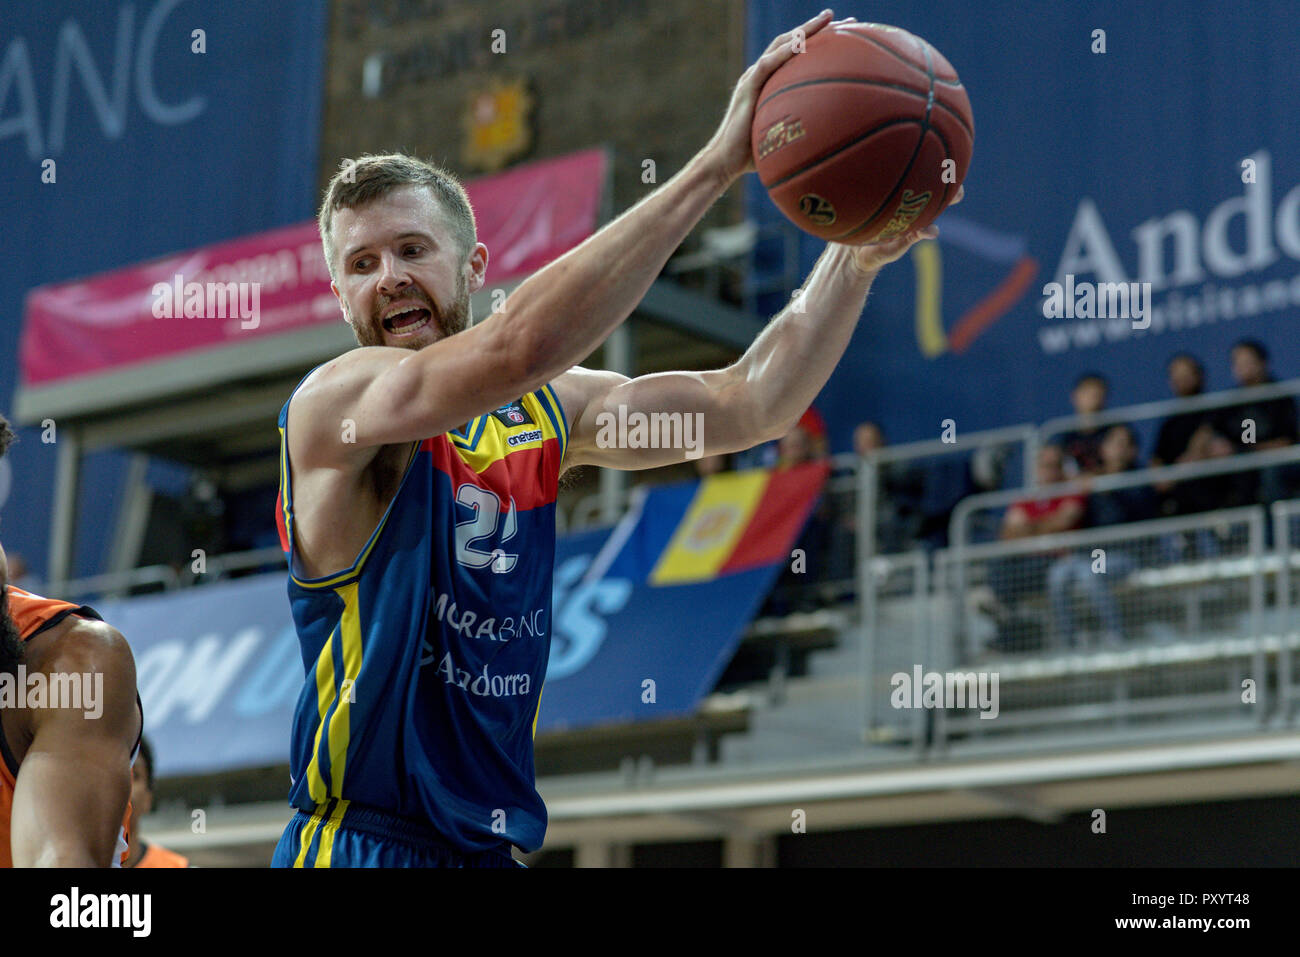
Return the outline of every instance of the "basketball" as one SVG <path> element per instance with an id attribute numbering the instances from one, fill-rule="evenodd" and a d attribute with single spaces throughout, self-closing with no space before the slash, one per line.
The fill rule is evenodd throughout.
<path id="1" fill-rule="evenodd" d="M 969 99 L 953 67 L 937 49 L 905 30 L 880 24 L 848 23 L 830 26 L 809 38 L 802 53 L 797 53 L 768 79 L 760 94 L 752 128 L 752 145 L 757 172 L 771 199 L 795 225 L 820 239 L 855 245 L 880 241 L 929 225 L 955 197 L 970 165 L 974 131 Z"/>

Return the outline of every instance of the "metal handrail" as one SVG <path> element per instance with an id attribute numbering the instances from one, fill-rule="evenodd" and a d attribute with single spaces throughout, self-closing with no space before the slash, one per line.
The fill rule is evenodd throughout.
<path id="1" fill-rule="evenodd" d="M 1278 398 L 1300 395 L 1300 377 L 1281 382 L 1249 387 L 1224 390 L 1188 397 L 1180 397 L 1138 404 L 1092 414 L 1078 414 L 1053 418 L 1042 423 L 1025 446 L 1025 458 L 1029 474 L 1027 485 L 1036 485 L 1036 478 L 1030 471 L 1042 446 L 1052 437 L 1077 428 L 1096 428 L 1208 409 L 1224 408 L 1256 400 Z"/>
<path id="2" fill-rule="evenodd" d="M 1249 522 L 1252 515 L 1260 513 L 1262 507 L 1258 505 L 1247 505 L 1199 513 L 1141 520 L 977 544 L 967 543 L 961 550 L 962 557 L 968 562 L 1015 556 L 1022 554 L 1073 549 L 1085 545 L 1101 545 L 1142 537 L 1172 534 L 1204 526 L 1211 521 L 1215 524 L 1236 524 Z M 958 549 L 954 548 L 949 551 L 956 554 Z"/>
<path id="3" fill-rule="evenodd" d="M 229 572 L 255 568 L 265 564 L 278 563 L 283 564 L 285 560 L 284 551 L 278 546 L 269 546 L 261 548 L 215 556 L 207 562 L 209 571 L 205 577 L 219 577 Z M 212 569 L 216 569 L 215 576 Z"/>
<path id="4" fill-rule="evenodd" d="M 1033 497 L 1040 498 L 1077 493 L 1089 493 L 1142 486 L 1164 481 L 1180 481 L 1220 475 L 1250 472 L 1275 465 L 1300 462 L 1300 445 L 1280 449 L 1252 452 L 1209 461 L 1153 467 L 1119 473 L 1073 479 L 1068 481 L 1032 488 Z M 954 508 L 949 527 L 949 536 L 954 550 L 968 547 L 966 518 L 974 511 L 985 508 L 997 508 L 1025 498 L 1027 489 L 1008 489 L 967 496 Z"/>
<path id="5" fill-rule="evenodd" d="M 114 595 L 136 586 L 162 584 L 168 591 L 180 585 L 180 573 L 170 565 L 152 565 L 118 572 L 106 573 L 58 582 L 44 583 L 40 586 L 46 593 L 64 598 L 94 594 Z"/>
<path id="6" fill-rule="evenodd" d="M 866 453 L 866 458 L 878 464 L 912 458 L 919 458 L 1017 442 L 1028 443 L 1034 436 L 1036 428 L 1031 422 L 956 435 L 953 442 L 947 442 L 941 439 L 930 439 L 883 447 Z M 1032 465 L 1026 465 L 1027 477 L 1032 470 Z"/>
<path id="7" fill-rule="evenodd" d="M 1142 403 L 1087 415 L 1077 414 L 1053 418 L 1045 421 L 1037 429 L 1040 438 L 1048 438 L 1079 427 L 1092 427 L 1128 423 L 1136 419 L 1149 419 L 1187 412 L 1243 404 L 1250 401 L 1300 395 L 1300 377 L 1281 382 L 1219 391 L 1188 397 L 1181 397 Z"/>
<path id="8" fill-rule="evenodd" d="M 1272 507 L 1274 526 L 1274 544 L 1281 560 L 1278 575 L 1275 603 L 1282 622 L 1290 622 L 1292 605 L 1290 587 L 1291 579 L 1292 539 L 1289 519 L 1294 515 L 1300 515 L 1300 499 L 1275 502 Z M 1279 713 L 1286 719 L 1291 715 L 1294 692 L 1292 680 L 1293 670 L 1291 650 L 1288 644 L 1284 641 L 1279 652 L 1277 692 Z"/>

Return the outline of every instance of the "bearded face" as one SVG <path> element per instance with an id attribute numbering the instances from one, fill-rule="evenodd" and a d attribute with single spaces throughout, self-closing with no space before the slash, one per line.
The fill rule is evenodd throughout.
<path id="1" fill-rule="evenodd" d="M 450 226 L 438 202 L 427 188 L 406 186 L 358 207 L 342 207 L 333 213 L 330 248 L 338 251 L 331 284 L 359 345 L 403 348 L 415 351 L 467 329 L 471 320 L 470 295 L 483 285 L 488 253 L 480 242 L 467 247 Z"/>
<path id="2" fill-rule="evenodd" d="M 471 315 L 470 296 L 465 278 L 462 273 L 458 278 L 455 298 L 443 309 L 423 289 L 413 286 L 392 295 L 377 294 L 370 316 L 360 322 L 345 302 L 345 314 L 359 345 L 399 347 L 417 351 L 434 342 L 463 331 L 469 326 Z"/>

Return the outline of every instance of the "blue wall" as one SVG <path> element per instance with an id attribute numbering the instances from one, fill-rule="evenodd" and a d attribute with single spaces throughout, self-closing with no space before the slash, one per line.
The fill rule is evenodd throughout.
<path id="1" fill-rule="evenodd" d="M 278 0 L 274 5 L 248 0 L 6 0 L 0 19 L 0 175 L 7 213 L 0 245 L 0 410 L 11 410 L 23 300 L 31 287 L 104 271 L 163 254 L 309 218 L 313 213 L 327 18 L 326 0 Z M 42 444 L 37 430 L 24 430 L 9 459 L 14 486 L 2 509 L 4 542 L 43 575 L 56 446 Z M 83 486 L 83 513 L 75 567 L 81 575 L 100 571 L 122 475 L 120 456 L 110 453 L 92 457 Z M 43 162 L 53 159 L 56 181 L 42 183 Z M 192 52 L 194 30 L 204 30 L 205 53 Z"/>
<path id="2" fill-rule="evenodd" d="M 1111 379 L 1111 406 L 1169 397 L 1163 367 L 1170 353 L 1189 348 L 1204 359 L 1211 390 L 1232 387 L 1226 351 L 1238 337 L 1258 337 L 1272 348 L 1277 378 L 1300 377 L 1300 340 L 1289 331 L 1300 310 L 1300 216 L 1300 128 L 1295 68 L 1300 59 L 1300 17 L 1293 1 L 1226 4 L 1172 0 L 1035 4 L 936 0 L 923 4 L 883 0 L 866 5 L 840 4 L 834 13 L 898 25 L 932 42 L 956 67 L 973 103 L 976 137 L 964 204 L 939 218 L 943 325 L 950 333 L 962 315 L 1006 279 L 1021 259 L 1037 263 L 1037 275 L 1023 298 L 959 352 L 949 348 L 927 356 L 917 343 L 915 260 L 904 259 L 883 272 L 848 352 L 819 401 L 837 451 L 847 447 L 852 424 L 869 418 L 884 422 L 893 442 L 938 437 L 941 419 L 952 417 L 963 431 L 1069 414 L 1068 386 L 1078 373 L 1096 368 Z M 1127 324 L 1044 319 L 1042 286 L 1066 271 L 1093 282 L 1106 281 L 1088 265 L 1099 260 L 1100 242 L 1073 244 L 1084 261 L 1066 258 L 1073 226 L 1091 202 L 1126 281 L 1154 280 L 1153 303 L 1164 310 L 1144 333 Z M 1134 229 L 1179 211 L 1194 218 L 1198 279 L 1161 284 L 1142 264 Z M 749 5 L 748 46 L 751 61 L 772 37 L 820 11 L 822 1 L 756 0 Z M 1217 208 L 1258 188 L 1259 263 L 1231 276 L 1247 248 L 1246 215 L 1228 216 L 1220 236 L 1229 254 L 1205 230 Z M 1208 285 L 1239 302 L 1236 318 L 1170 308 L 1170 302 L 1200 297 Z M 1249 299 L 1275 280 L 1285 280 L 1286 306 L 1269 310 Z M 751 176 L 749 209 L 762 220 L 780 216 Z M 810 237 L 803 242 L 803 267 L 808 270 L 824 246 Z M 1241 162 L 1256 157 L 1256 186 L 1243 185 Z M 1105 30 L 1106 53 L 1091 52 L 1095 29 Z M 1173 269 L 1173 244 L 1164 245 L 1162 275 Z"/>

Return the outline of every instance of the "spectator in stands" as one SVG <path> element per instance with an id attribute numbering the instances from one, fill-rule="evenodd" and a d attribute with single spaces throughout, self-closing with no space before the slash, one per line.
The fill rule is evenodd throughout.
<path id="1" fill-rule="evenodd" d="M 923 493 L 922 474 L 914 464 L 905 462 L 883 462 L 878 469 L 875 512 L 875 553 L 890 554 L 905 551 L 918 543 L 922 520 L 921 505 Z M 830 578 L 836 581 L 851 580 L 855 575 L 857 539 L 857 511 L 851 500 L 838 510 L 831 534 Z M 863 422 L 856 427 L 853 434 L 854 452 L 860 457 L 886 446 L 884 430 L 876 422 Z"/>
<path id="2" fill-rule="evenodd" d="M 1027 499 L 1013 504 L 1004 516 L 1001 538 L 1007 540 L 1067 531 L 1080 527 L 1085 516 L 1085 498 L 1077 492 L 1045 499 Z M 1050 485 L 1065 482 L 1065 454 L 1061 445 L 1049 444 L 1040 449 L 1036 465 L 1038 485 Z"/>
<path id="3" fill-rule="evenodd" d="M 1271 399 L 1254 400 L 1222 409 L 1218 428 L 1239 453 L 1280 449 L 1300 441 L 1295 400 L 1288 395 Z M 1295 465 L 1271 467 L 1242 475 L 1238 483 L 1239 495 L 1244 503 L 1260 502 L 1267 504 L 1292 496 L 1300 482 L 1300 472 Z M 1269 355 L 1265 346 L 1256 340 L 1242 339 L 1233 346 L 1230 354 L 1233 377 L 1241 388 L 1265 385 L 1275 381 L 1269 369 Z"/>
<path id="4" fill-rule="evenodd" d="M 815 408 L 810 407 L 792 430 L 778 441 L 776 467 L 785 468 L 826 459 L 828 454 L 827 430 L 825 420 Z"/>
<path id="5" fill-rule="evenodd" d="M 40 583 L 30 571 L 23 557 L 17 552 L 7 552 L 9 584 L 30 592 L 37 592 L 41 590 Z"/>
<path id="6" fill-rule="evenodd" d="M 797 573 L 788 565 L 776 584 L 763 612 L 768 615 L 779 616 L 798 611 L 813 611 L 821 606 L 810 586 L 825 580 L 827 571 L 831 529 L 834 522 L 830 497 L 823 492 L 814 508 L 796 545 L 805 555 L 805 567 L 803 573 Z M 826 459 L 828 446 L 825 421 L 815 409 L 810 407 L 791 431 L 779 440 L 776 468 L 785 469 Z"/>
<path id="7" fill-rule="evenodd" d="M 886 444 L 883 427 L 873 421 L 868 421 L 859 424 L 855 429 L 853 435 L 853 444 L 855 453 L 860 456 L 884 448 Z"/>
<path id="8" fill-rule="evenodd" d="M 1160 425 L 1150 465 L 1154 467 L 1200 462 L 1232 455 L 1232 444 L 1220 433 L 1218 409 L 1202 409 L 1177 413 L 1165 419 Z M 1233 479 L 1228 475 L 1181 481 L 1155 483 L 1159 513 L 1166 516 L 1189 515 L 1237 504 Z M 1173 355 L 1167 363 L 1168 385 L 1177 398 L 1191 398 L 1202 394 L 1205 383 L 1204 367 L 1196 356 L 1186 352 Z M 1203 556 L 1217 555 L 1221 548 L 1210 529 L 1199 529 L 1194 536 L 1197 553 Z M 1165 558 L 1170 561 L 1179 560 L 1188 552 L 1189 536 L 1174 535 L 1164 541 Z"/>
<path id="9" fill-rule="evenodd" d="M 1098 414 L 1104 409 L 1108 393 L 1108 382 L 1100 373 L 1090 372 L 1079 376 L 1075 382 L 1070 397 L 1075 414 L 1084 418 L 1084 423 L 1078 428 L 1065 433 L 1058 439 L 1067 456 L 1066 475 L 1095 474 L 1101 470 L 1100 448 L 1103 438 L 1104 429 L 1087 423 L 1087 419 Z"/>
<path id="10" fill-rule="evenodd" d="M 1102 556 L 1095 556 L 1090 548 L 1060 559 L 1048 571 L 1048 588 L 1057 640 L 1070 648 L 1075 644 L 1076 624 L 1071 605 L 1071 588 L 1082 592 L 1101 622 L 1103 645 L 1116 646 L 1121 641 L 1121 618 L 1111 585 L 1132 573 L 1139 565 L 1132 545 L 1105 545 Z M 1087 526 L 1093 527 L 1141 521 L 1157 517 L 1157 500 L 1154 492 L 1148 485 L 1095 492 L 1088 496 L 1085 515 Z M 1101 477 L 1116 475 L 1136 468 L 1139 448 L 1135 431 L 1125 423 L 1108 427 L 1101 445 Z"/>
<path id="11" fill-rule="evenodd" d="M 703 479 L 728 470 L 728 457 L 725 453 L 715 455 L 703 456 L 695 460 L 695 468 L 699 477 Z"/>
<path id="12" fill-rule="evenodd" d="M 154 788 L 155 781 L 153 751 L 147 739 L 141 737 L 139 752 L 133 767 L 130 804 L 131 812 L 129 821 L 130 845 L 126 866 L 149 868 L 186 868 L 191 866 L 186 858 L 155 843 L 151 844 L 145 841 L 141 832 L 141 818 L 153 810 Z"/>
<path id="13" fill-rule="evenodd" d="M 1148 485 L 1140 485 L 1090 493 L 1087 502 L 1086 525 L 1094 527 L 1142 521 L 1158 517 L 1158 501 L 1154 490 Z M 1100 476 L 1110 476 L 1138 469 L 1139 446 L 1136 432 L 1129 424 L 1118 424 L 1107 428 L 1101 447 L 1102 458 Z"/>
<path id="14" fill-rule="evenodd" d="M 1048 565 L 1069 552 L 1034 552 L 990 561 L 988 576 L 994 602 L 984 607 L 999 624 L 999 635 L 994 644 L 1004 650 L 1025 650 L 1031 641 L 1026 633 L 1033 625 L 1020 618 L 1018 606 L 1023 599 L 1045 589 Z M 1070 531 L 1081 527 L 1086 513 L 1086 498 L 1079 492 L 1017 501 L 1004 514 L 1000 537 L 1006 541 Z M 1036 464 L 1036 477 L 1039 485 L 1053 485 L 1067 480 L 1064 469 L 1065 453 L 1059 445 L 1050 444 L 1040 448 Z"/>
<path id="15" fill-rule="evenodd" d="M 922 517 L 921 506 L 924 491 L 922 474 L 912 462 L 884 462 L 879 466 L 876 507 L 876 552 L 881 553 L 894 553 L 904 551 L 913 546 L 920 534 Z M 860 456 L 885 447 L 886 440 L 883 428 L 875 422 L 860 423 L 854 430 L 853 439 L 855 453 Z M 851 527 L 855 516 L 850 509 L 842 518 L 841 524 Z"/>

